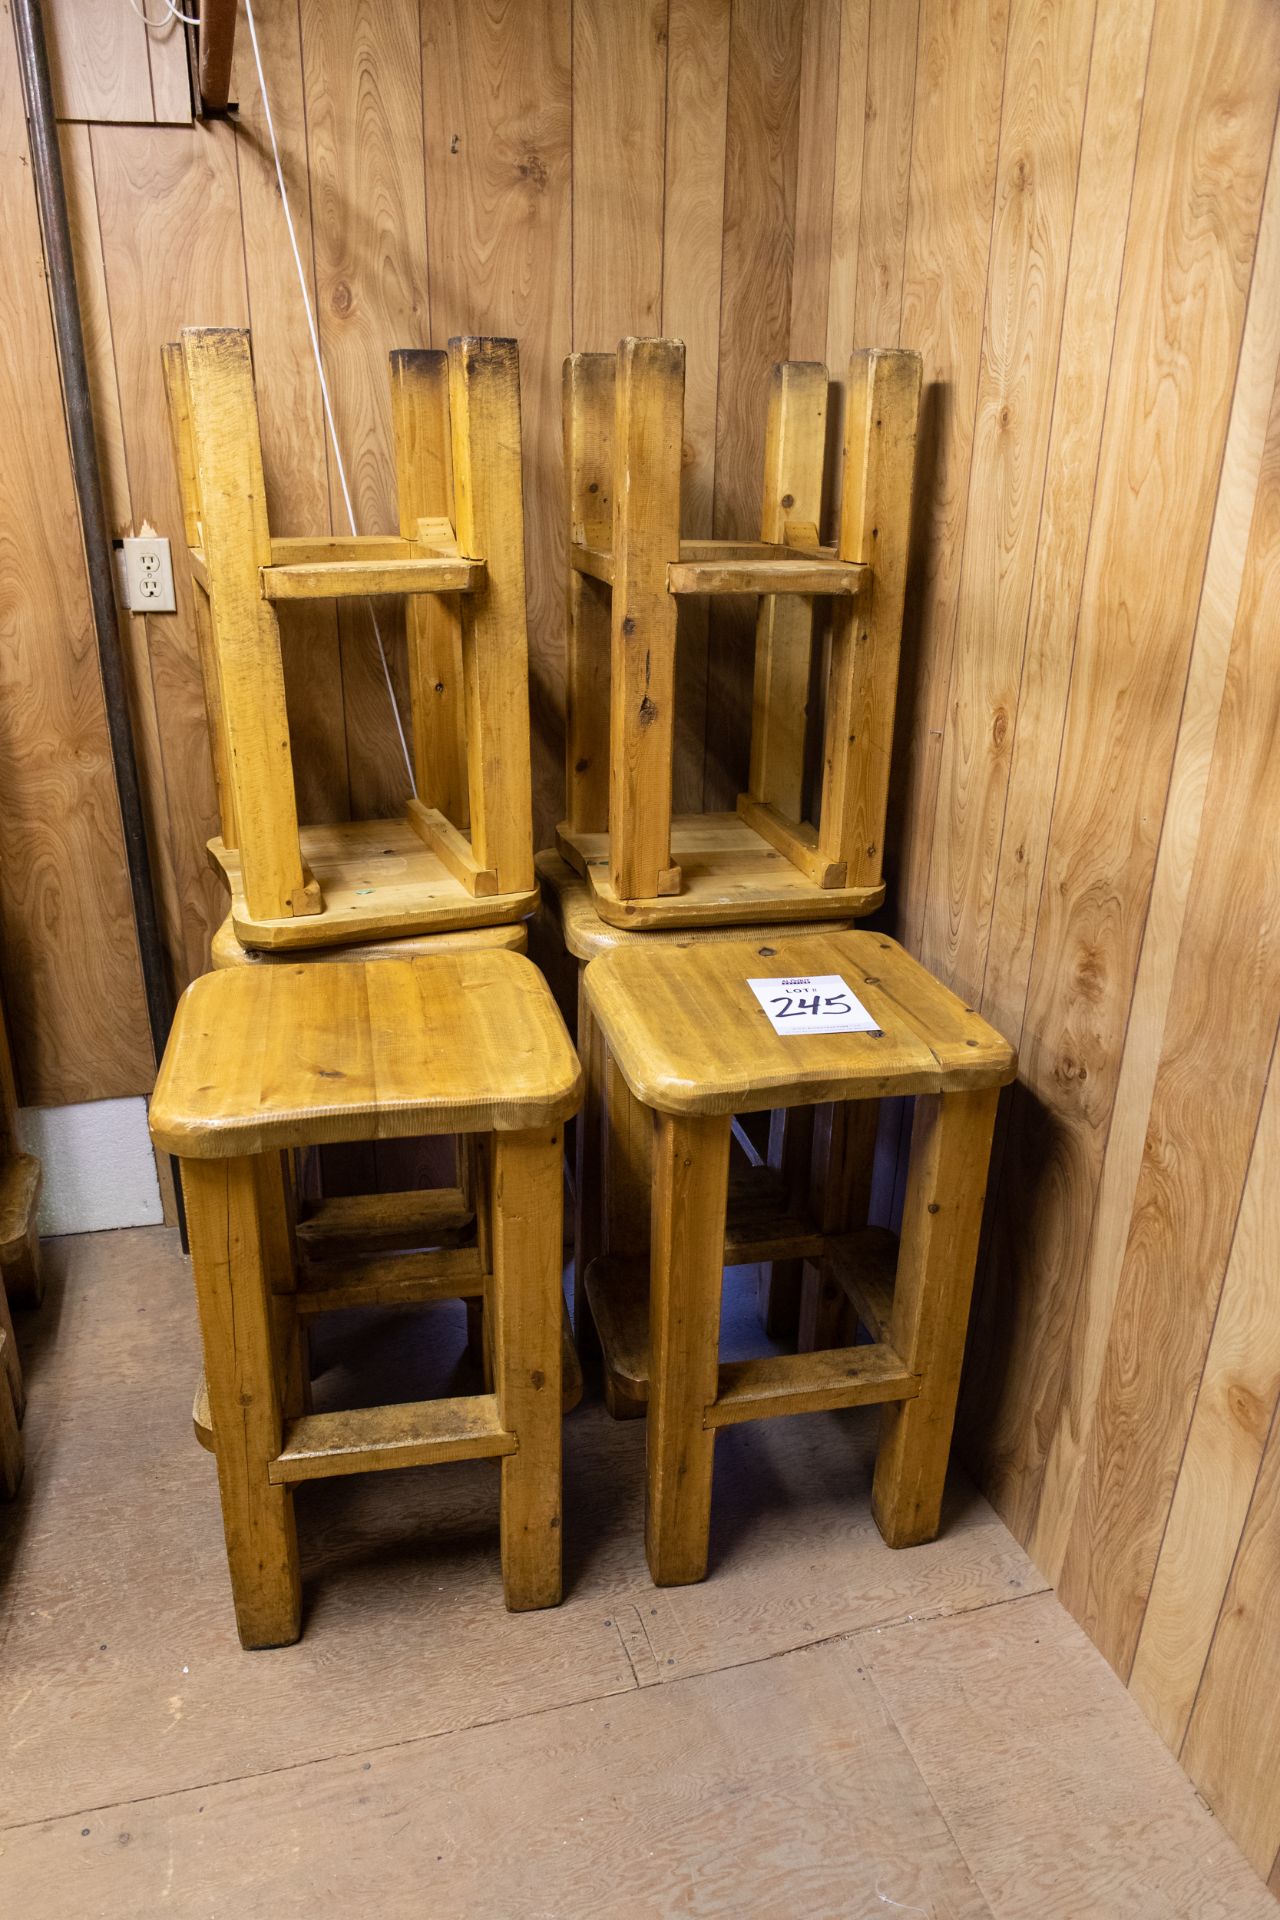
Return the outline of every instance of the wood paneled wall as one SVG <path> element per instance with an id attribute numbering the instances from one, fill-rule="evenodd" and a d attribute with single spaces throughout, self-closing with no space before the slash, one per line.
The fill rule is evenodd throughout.
<path id="1" fill-rule="evenodd" d="M 558 366 L 569 347 L 609 348 L 623 331 L 679 333 L 688 344 L 685 516 L 690 532 L 748 533 L 756 516 L 766 370 L 787 353 L 841 366 L 854 343 L 918 347 L 927 379 L 893 795 L 892 918 L 908 943 L 1018 1043 L 1023 1067 L 1000 1128 L 963 1413 L 964 1442 L 994 1500 L 1266 1876 L 1280 1849 L 1280 1435 L 1280 1071 L 1273 1066 L 1280 998 L 1277 730 L 1280 680 L 1280 11 L 1271 0 L 420 0 L 261 0 L 262 45 L 361 525 L 392 525 L 385 350 L 470 330 L 516 333 L 522 346 L 538 822 L 545 838 L 559 813 L 563 643 Z M 242 35 L 232 124 L 126 124 L 90 103 L 66 137 L 111 518 L 178 532 L 156 350 L 184 321 L 253 325 L 274 516 L 285 532 L 328 526 L 338 505 L 256 90 Z M 185 582 L 178 616 L 129 623 L 138 718 L 175 973 L 197 971 L 221 899 L 201 852 L 214 815 Z M 393 810 L 402 796 L 385 690 L 362 616 L 317 609 L 289 631 L 287 672 L 306 812 Z M 689 613 L 681 633 L 679 800 L 731 798 L 744 761 L 751 649 L 738 612 Z M 66 678 L 81 657 L 73 581 L 29 582 Z M 95 0 L 85 15 L 132 33 L 124 1 Z M 123 954 L 120 889 L 95 910 Z M 21 891 L 4 893 L 5 935 L 23 937 Z M 76 873 L 105 871 L 73 846 Z"/>

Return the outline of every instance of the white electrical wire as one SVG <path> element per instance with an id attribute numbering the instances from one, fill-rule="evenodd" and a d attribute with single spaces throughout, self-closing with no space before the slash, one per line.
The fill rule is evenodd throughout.
<path id="1" fill-rule="evenodd" d="M 344 462 L 338 438 L 318 334 L 287 190 L 259 46 L 252 0 L 245 0 L 246 17 L 282 203 L 321 391 L 323 408 L 350 531 L 354 537 L 358 529 Z M 372 599 L 367 604 L 412 794 L 418 796 L 413 765 L 390 672 L 382 635 Z"/>

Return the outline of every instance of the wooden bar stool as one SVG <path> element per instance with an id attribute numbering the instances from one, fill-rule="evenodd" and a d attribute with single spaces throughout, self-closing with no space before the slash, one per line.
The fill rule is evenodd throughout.
<path id="1" fill-rule="evenodd" d="M 597 913 L 591 888 L 556 852 L 548 850 L 535 857 L 541 904 L 533 922 L 534 957 L 554 987 L 567 1023 L 576 1022 L 576 1043 L 584 1071 L 584 1098 L 576 1130 L 574 1252 L 574 1330 L 580 1350 L 593 1338 L 585 1285 L 586 1271 L 599 1255 L 612 1251 L 637 1252 L 648 1246 L 653 1134 L 649 1118 L 612 1066 L 583 985 L 587 963 L 604 954 L 644 944 L 761 943 L 760 928 L 725 927 L 639 932 L 613 927 Z M 762 1165 L 742 1153 L 731 1171 L 725 1265 L 767 1263 L 770 1273 L 762 1291 L 761 1313 L 768 1332 L 782 1339 L 796 1336 L 800 1322 L 803 1246 L 797 1244 L 798 1219 L 815 1176 L 824 1188 L 838 1186 L 842 1175 L 830 1159 L 853 1145 L 827 1127 L 815 1142 L 812 1110 L 792 1107 L 772 1114 Z M 619 1418 L 642 1416 L 645 1404 L 628 1393 L 617 1373 L 605 1373 L 605 1390 L 610 1410 Z M 788 928 L 788 937 L 826 930 L 820 921 Z M 862 1161 L 869 1178 L 869 1153 Z"/>
<path id="2" fill-rule="evenodd" d="M 634 1292 L 610 1257 L 596 1261 L 587 1283 L 602 1341 L 629 1344 L 628 1371 L 648 1396 L 647 1562 L 659 1585 L 693 1582 L 706 1574 L 715 1432 L 724 1425 L 775 1415 L 879 1402 L 885 1409 L 872 1498 L 876 1521 L 890 1546 L 915 1545 L 937 1532 L 961 1364 L 998 1090 L 1014 1076 L 1012 1047 L 885 935 L 857 931 L 743 946 L 636 946 L 591 962 L 584 982 L 594 1018 L 633 1098 L 651 1113 L 654 1148 L 648 1333 L 625 1316 Z M 839 1274 L 871 1343 L 720 1365 L 718 1347 L 731 1115 L 745 1111 L 831 1102 L 868 1103 L 900 1093 L 916 1096 L 902 1241 L 870 1227 L 820 1238 L 810 1257 Z M 828 1015 L 860 1002 L 875 1030 L 804 1033 L 816 998 Z M 851 994 L 823 984 L 837 975 Z"/>
<path id="3" fill-rule="evenodd" d="M 453 1185 L 304 1199 L 302 1182 L 297 1182 L 297 1240 L 303 1259 L 316 1264 L 337 1260 L 348 1266 L 357 1261 L 372 1262 L 393 1254 L 431 1249 L 475 1226 L 477 1197 L 482 1189 L 481 1147 L 475 1135 L 457 1139 Z M 310 949 L 304 954 L 308 964 L 381 960 L 409 960 L 444 953 L 500 949 L 523 953 L 528 946 L 527 923 L 522 922 L 371 942 L 359 946 Z M 230 914 L 211 937 L 211 965 L 216 972 L 230 967 L 296 965 L 303 956 L 284 950 L 270 952 L 246 947 L 236 938 Z M 474 1275 L 466 1275 L 457 1296 L 466 1302 L 471 1357 L 490 1368 L 483 1330 L 482 1298 Z M 576 1350 L 566 1323 L 564 1345 L 563 1411 L 571 1411 L 582 1397 L 582 1377 Z M 202 1380 L 192 1413 L 200 1444 L 213 1449 L 206 1391 Z"/>
<path id="4" fill-rule="evenodd" d="M 193 585 L 207 715 L 222 829 L 209 851 L 231 887 L 233 931 L 247 947 L 300 949 L 519 920 L 534 906 L 518 350 L 513 340 L 459 338 L 445 352 L 401 350 L 390 356 L 399 528 L 396 536 L 278 538 L 268 524 L 249 334 L 241 329 L 188 328 L 162 354 Z M 276 609 L 289 601 L 404 595 L 416 789 L 403 818 L 299 826 Z"/>
<path id="5" fill-rule="evenodd" d="M 502 1459 L 501 1545 L 505 1598 L 512 1610 L 553 1605 L 560 1597 L 561 1249 L 563 1123 L 580 1102 L 581 1071 L 552 998 L 532 964 L 511 952 L 476 952 L 402 962 L 232 969 L 203 976 L 182 997 L 152 1100 L 151 1125 L 156 1143 L 181 1161 L 227 1551 L 240 1638 L 246 1647 L 280 1646 L 298 1638 L 301 1614 L 292 1488 L 303 1479 L 478 1457 Z M 472 1239 L 345 1277 L 338 1267 L 319 1280 L 297 1260 L 281 1150 L 343 1140 L 382 1140 L 434 1132 L 482 1136 L 487 1186 Z M 467 1272 L 483 1286 L 493 1361 L 492 1393 L 345 1412 L 305 1413 L 295 1331 L 309 1314 L 332 1307 L 456 1296 Z"/>
<path id="6" fill-rule="evenodd" d="M 829 373 L 820 363 L 779 364 L 770 393 L 760 542 L 680 540 L 680 481 L 683 452 L 684 348 L 677 340 L 626 338 L 614 355 L 576 354 L 565 364 L 564 405 L 568 489 L 567 816 L 556 833 L 559 852 L 589 883 L 601 918 L 632 929 L 847 919 L 871 912 L 884 897 L 882 859 L 906 572 L 921 363 L 918 353 L 898 350 L 858 352 L 850 362 L 839 538 L 834 548 L 819 542 Z M 732 814 L 671 816 L 677 597 L 709 594 L 758 595 L 749 787 Z M 803 820 L 805 739 L 816 601 L 829 598 L 832 611 L 820 802 L 816 825 Z"/>

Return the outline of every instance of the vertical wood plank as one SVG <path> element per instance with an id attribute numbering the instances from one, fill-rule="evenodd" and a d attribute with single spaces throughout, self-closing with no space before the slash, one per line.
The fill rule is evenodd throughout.
<path id="1" fill-rule="evenodd" d="M 1130 1688 L 1169 1746 L 1177 1753 L 1185 1735 L 1247 1518 L 1280 1390 L 1280 1120 L 1280 1077 L 1273 1059 L 1216 1320 L 1131 1673 Z M 1275 1688 L 1270 1662 L 1259 1683 Z"/>
<path id="2" fill-rule="evenodd" d="M 1181 1756 L 1185 1768 L 1259 1873 L 1268 1873 L 1280 1847 L 1280 1774 L 1272 1763 L 1280 1737 L 1280 1690 L 1275 1679 L 1275 1622 L 1280 1602 L 1280 1448 L 1273 1423 L 1256 1489 L 1224 1601 L 1200 1691 Z"/>
<path id="3" fill-rule="evenodd" d="M 885 343 L 858 339 L 855 324 L 856 290 L 861 269 L 863 204 L 868 184 L 864 178 L 864 159 L 868 130 L 868 66 L 871 0 L 841 0 L 837 60 L 838 81 L 832 145 L 833 197 L 830 224 L 830 262 L 824 333 L 826 343 L 820 355 L 827 365 L 831 382 L 827 420 L 828 453 L 820 527 L 825 536 L 833 538 L 838 519 L 842 481 L 841 460 L 849 359 L 856 345 Z M 803 108 L 800 147 L 802 169 L 814 136 Z M 798 354 L 795 295 L 793 291 L 792 354 Z"/>
<path id="4" fill-rule="evenodd" d="M 920 7 L 919 0 L 872 0 L 869 22 L 862 167 L 861 215 L 858 234 L 856 288 L 851 337 L 829 340 L 828 353 L 833 367 L 842 367 L 855 346 L 889 347 L 899 343 L 913 130 Z"/>
<path id="5" fill-rule="evenodd" d="M 1054 399 L 1095 8 L 1094 0 L 1014 0 L 1010 19 L 1003 114 L 963 554 L 922 946 L 957 991 L 971 998 L 981 990 L 1018 701 Z"/>
<path id="6" fill-rule="evenodd" d="M 183 523 L 166 417 L 160 349 L 192 322 L 244 326 L 247 322 L 243 251 L 233 129 L 225 123 L 191 130 L 95 127 L 91 135 L 100 222 L 133 510 L 181 547 Z M 175 973 L 182 984 L 206 968 L 210 933 L 226 915 L 226 890 L 209 866 L 204 844 L 217 830 L 217 807 L 198 659 L 193 589 L 180 558 L 174 569 L 177 614 L 147 619 L 147 637 L 157 718 L 165 755 L 168 831 L 183 917 L 164 929 Z M 188 243 L 198 229 L 200 246 Z"/>
<path id="7" fill-rule="evenodd" d="M 1040 1563 L 1056 1578 L 1066 1552 L 1102 1371 L 1142 1158 L 1152 1097 L 1204 810 L 1205 795 L 1239 599 L 1280 349 L 1280 161 L 1273 151 L 1221 477 L 1150 901 L 1080 1302 L 1073 1322 L 1061 1398 L 1046 1462 L 1032 1542 Z"/>
<path id="8" fill-rule="evenodd" d="M 714 529 L 716 537 L 751 538 L 757 513 L 766 419 L 767 384 L 773 363 L 788 357 L 804 15 L 800 7 L 780 7 L 771 0 L 736 0 L 733 7 L 727 126 Z M 732 807 L 748 776 L 751 687 L 750 606 L 721 600 L 711 611 L 709 650 L 705 796 L 708 809 Z"/>
<path id="9" fill-rule="evenodd" d="M 263 461 L 272 529 L 282 535 L 316 535 L 347 528 L 339 502 L 336 522 L 330 512 L 331 455 L 323 415 L 320 386 L 275 172 L 263 105 L 245 23 L 240 20 L 233 84 L 238 106 L 234 126 L 248 311 L 258 389 Z M 302 602 L 277 607 L 300 819 L 308 823 L 351 818 L 345 698 L 334 698 L 344 681 L 335 602 Z M 313 310 L 317 303 L 307 119 L 299 14 L 297 7 L 263 7 L 255 15 L 261 55 L 273 104 L 274 122 Z"/>
<path id="10" fill-rule="evenodd" d="M 1217 1308 L 1280 1015 L 1280 963 L 1272 930 L 1280 923 L 1280 862 L 1256 858 L 1259 822 L 1280 820 L 1280 630 L 1273 614 L 1280 601 L 1280 387 L 1277 383 L 1177 967 L 1089 1452 L 1059 1591 L 1119 1672 L 1129 1672 Z M 1128 1356 L 1141 1347 L 1145 1365 L 1136 1373 Z"/>
<path id="11" fill-rule="evenodd" d="M 98 211 L 90 127 L 70 123 L 59 130 L 62 156 L 105 510 L 112 537 L 133 533 L 134 524 L 115 350 L 112 309 L 107 286 Z M 118 608 L 118 626 L 128 688 L 130 716 L 139 766 L 149 852 L 161 926 L 176 931 L 182 920 L 182 906 L 172 854 L 165 757 L 152 678 L 145 617 Z"/>
<path id="12" fill-rule="evenodd" d="M 422 64 L 426 126 L 428 229 L 433 345 L 465 333 L 511 336 L 520 342 L 535 825 L 538 844 L 548 845 L 563 814 L 564 544 L 561 367 L 570 345 L 570 270 L 571 29 L 569 0 L 443 0 L 422 10 Z"/>
<path id="13" fill-rule="evenodd" d="M 0 546 L 0 700 L 4 715 L 4 751 L 0 759 L 0 813 L 4 821 L 4 860 L 0 867 L 0 911 L 4 932 L 4 992 L 22 1095 L 32 1103 L 76 1101 L 144 1091 L 151 1079 L 151 1058 L 66 436 L 55 350 L 44 287 L 43 259 L 12 35 L 0 34 L 0 220 L 6 239 L 6 269 L 0 289 Z"/>
<path id="14" fill-rule="evenodd" d="M 922 511 L 917 520 L 905 615 L 888 870 L 894 876 L 901 929 L 912 951 L 919 952 L 964 535 L 1002 99 L 1008 0 L 983 0 L 958 8 L 943 0 L 921 0 L 900 344 L 921 352 L 924 372 L 918 471 Z"/>
<path id="15" fill-rule="evenodd" d="M 983 991 L 983 1011 L 999 1030 L 1011 1035 L 1021 1030 L 1074 646 L 1075 623 L 1092 514 L 1101 435 L 1110 375 L 1125 243 L 1155 0 L 1099 0 L 1075 200 L 1071 253 L 1058 357 L 1058 376 L 1011 762 L 1008 779 Z"/>
<path id="16" fill-rule="evenodd" d="M 845 76 L 842 64 L 842 0 L 805 0 L 799 93 L 800 124 L 804 131 L 798 148 L 794 248 L 788 359 L 821 363 L 825 356 L 828 306 L 837 251 L 843 268 L 848 258 L 847 226 L 856 228 L 858 193 L 846 175 L 851 140 L 841 155 L 847 166 L 840 183 L 841 246 L 837 249 L 834 234 L 838 134 Z"/>
<path id="17" fill-rule="evenodd" d="M 328 6 L 324 0 L 301 0 L 300 13 L 318 325 L 336 421 L 360 532 L 390 531 L 397 525 L 394 466 L 385 368 L 391 348 L 429 345 L 428 293 L 423 240 L 426 219 L 423 148 L 423 105 L 417 0 L 388 0 L 377 8 Z M 351 815 L 360 819 L 400 813 L 410 789 L 368 605 L 351 604 L 338 612 Z M 409 725 L 402 608 L 385 602 L 376 609 L 406 735 Z M 331 462 L 328 485 L 333 525 L 346 533 L 345 508 Z"/>
<path id="18" fill-rule="evenodd" d="M 127 7 L 120 9 L 109 0 L 45 0 L 46 29 L 55 111 L 60 120 L 103 122 L 152 122 L 154 115 L 148 49 L 148 29 L 139 15 Z"/>
<path id="19" fill-rule="evenodd" d="M 653 336 L 659 332 L 662 297 L 662 231 L 667 73 L 667 0 L 634 0 L 620 7 L 614 0 L 576 0 L 573 8 L 572 227 L 573 269 L 573 346 L 583 352 L 613 352 L 624 335 Z"/>
<path id="20" fill-rule="evenodd" d="M 1036 1194 L 1035 1210 L 998 1207 L 993 1272 L 1005 1351 L 1018 1354 L 990 1401 L 987 1477 L 1003 1513 L 1025 1538 L 1035 1512 L 1048 1427 L 1060 1388 L 1064 1338 L 1079 1294 L 1147 906 L 1227 425 L 1276 104 L 1280 14 L 1199 15 L 1193 46 L 1170 16 L 1156 15 L 1116 342 L 1074 663 L 1020 1058 L 1026 1091 L 1016 1094 L 1000 1193 Z M 1134 751 L 1126 721 L 1141 708 L 1141 751 Z M 1201 130 L 1195 141 L 1174 138 L 1189 123 Z"/>
<path id="21" fill-rule="evenodd" d="M 685 341 L 686 361 L 681 533 L 688 538 L 710 538 L 713 522 L 730 24 L 730 0 L 668 0 L 668 75 L 663 236 L 662 334 Z M 708 603 L 690 598 L 678 605 L 676 740 L 673 786 L 676 812 L 700 812 L 703 808 L 709 623 Z"/>

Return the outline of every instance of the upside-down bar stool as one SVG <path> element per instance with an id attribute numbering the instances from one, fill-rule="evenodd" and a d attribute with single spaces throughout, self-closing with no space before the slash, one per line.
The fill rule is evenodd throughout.
<path id="1" fill-rule="evenodd" d="M 541 902 L 534 920 L 535 959 L 555 987 L 559 955 L 566 955 L 573 979 L 559 983 L 560 1003 L 568 1021 L 576 1014 L 577 1047 L 584 1071 L 584 1094 L 575 1143 L 574 1330 L 581 1351 L 592 1339 L 585 1278 L 593 1259 L 611 1251 L 633 1252 L 647 1246 L 652 1175 L 651 1125 L 611 1063 L 584 989 L 586 966 L 600 955 L 640 944 L 761 942 L 761 929 L 735 927 L 633 932 L 611 926 L 597 915 L 589 886 L 557 853 L 548 849 L 535 857 Z M 770 1269 L 761 1289 L 762 1314 L 767 1331 L 784 1340 L 799 1332 L 803 1260 L 814 1234 L 805 1213 L 811 1185 L 832 1196 L 870 1174 L 872 1142 L 850 1141 L 844 1129 L 821 1123 L 815 1132 L 813 1108 L 792 1108 L 771 1114 L 767 1148 L 760 1165 L 741 1152 L 731 1168 L 725 1242 L 725 1265 L 763 1264 Z M 619 1419 L 643 1415 L 644 1403 L 631 1397 L 617 1373 L 605 1372 L 605 1394 L 611 1412 Z M 816 922 L 787 929 L 790 936 L 825 930 Z M 846 1169 L 839 1160 L 856 1148 L 858 1157 Z M 847 1206 L 857 1211 L 857 1194 L 847 1194 Z"/>
<path id="2" fill-rule="evenodd" d="M 412 961 L 231 969 L 196 980 L 181 1000 L 152 1101 L 151 1129 L 158 1146 L 180 1158 L 229 1567 L 240 1637 L 246 1648 L 287 1644 L 300 1632 L 300 1588 L 292 1493 L 300 1480 L 483 1456 L 502 1459 L 501 1550 L 506 1605 L 515 1610 L 553 1605 L 560 1599 L 561 1243 L 563 1124 L 581 1098 L 579 1065 L 549 990 L 527 958 L 506 952 L 475 952 Z M 296 1257 L 282 1151 L 312 1144 L 434 1133 L 479 1135 L 487 1177 L 474 1239 L 372 1273 L 317 1278 Z M 339 1305 L 455 1297 L 468 1272 L 483 1285 L 493 1366 L 491 1393 L 351 1411 L 308 1413 L 295 1330 L 311 1313 Z"/>
<path id="3" fill-rule="evenodd" d="M 676 340 L 626 338 L 615 355 L 577 354 L 565 363 L 564 397 L 570 568 L 567 674 L 567 816 L 556 835 L 559 851 L 589 881 L 600 917 L 622 928 L 848 919 L 871 912 L 883 899 L 882 857 L 905 582 L 921 361 L 913 351 L 856 352 L 850 364 L 839 538 L 833 549 L 818 542 L 829 375 L 820 363 L 786 363 L 775 368 L 769 400 L 761 542 L 749 544 L 679 539 L 685 348 Z M 749 788 L 731 813 L 671 817 L 677 599 L 679 595 L 758 594 Z M 816 827 L 801 818 L 815 597 L 831 596 L 832 614 L 820 804 Z"/>
<path id="4" fill-rule="evenodd" d="M 631 1094 L 652 1116 L 654 1155 L 648 1325 L 635 1319 L 633 1286 L 618 1287 L 622 1260 L 607 1255 L 593 1265 L 587 1284 L 606 1355 L 648 1399 L 646 1544 L 650 1571 L 659 1585 L 695 1582 L 706 1572 L 715 1433 L 724 1425 L 776 1415 L 879 1402 L 885 1408 L 872 1494 L 874 1518 L 890 1546 L 915 1545 L 937 1532 L 959 1378 L 998 1092 L 1014 1075 L 1013 1048 L 885 935 L 859 931 L 778 941 L 772 950 L 740 946 L 635 946 L 590 963 L 585 984 L 593 1014 Z M 828 1101 L 864 1103 L 900 1093 L 916 1096 L 901 1238 L 871 1227 L 830 1237 L 811 1256 L 841 1280 L 870 1343 L 720 1365 L 718 1347 L 731 1115 Z M 837 974 L 878 1025 L 875 1032 L 778 1033 L 749 983 L 779 981 L 778 1008 L 787 1006 L 788 981 Z"/>
<path id="5" fill-rule="evenodd" d="M 399 521 L 398 536 L 277 538 L 268 525 L 249 334 L 243 330 L 194 328 L 163 350 L 222 827 L 209 850 L 231 887 L 233 933 L 247 947 L 299 949 L 516 921 L 534 906 L 518 356 L 515 341 L 467 338 L 451 342 L 448 353 L 405 350 L 390 355 Z M 299 827 L 276 610 L 279 603 L 354 596 L 407 595 L 408 664 L 416 786 L 403 818 Z"/>

